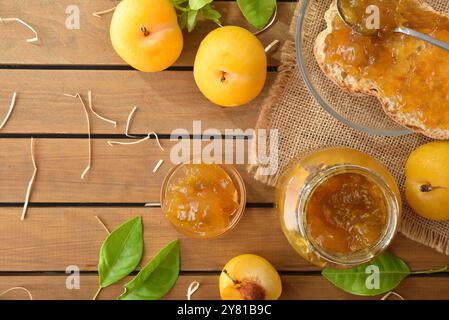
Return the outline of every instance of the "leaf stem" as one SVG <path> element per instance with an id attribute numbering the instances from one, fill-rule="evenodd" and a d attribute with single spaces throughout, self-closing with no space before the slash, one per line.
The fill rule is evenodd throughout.
<path id="1" fill-rule="evenodd" d="M 427 274 L 433 274 L 437 273 L 446 272 L 449 270 L 449 266 L 445 266 L 438 269 L 432 269 L 428 270 L 420 271 L 411 272 L 412 275 Z"/>
<path id="2" fill-rule="evenodd" d="M 179 10 L 185 12 L 190 11 L 186 8 L 182 7 L 177 4 L 173 4 L 174 7 Z"/>
<path id="3" fill-rule="evenodd" d="M 96 292 L 93 298 L 91 299 L 93 300 L 97 300 L 97 298 L 99 294 L 103 288 L 100 286 Z"/>

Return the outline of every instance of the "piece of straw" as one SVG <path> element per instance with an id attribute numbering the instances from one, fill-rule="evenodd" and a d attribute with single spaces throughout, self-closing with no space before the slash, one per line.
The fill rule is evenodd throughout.
<path id="1" fill-rule="evenodd" d="M 200 283 L 198 281 L 195 281 L 191 282 L 188 288 L 187 293 L 187 300 L 191 300 L 192 295 L 199 289 Z"/>
<path id="2" fill-rule="evenodd" d="M 2 129 L 8 120 L 14 108 L 17 94 L 18 93 L 14 92 L 12 97 L 9 109 L 4 119 L 0 125 L 0 130 Z"/>
<path id="3" fill-rule="evenodd" d="M 35 36 L 34 38 L 30 38 L 25 41 L 29 42 L 29 43 L 38 41 L 38 35 L 35 29 L 29 25 L 29 24 L 22 20 L 18 18 L 1 18 L 0 16 L 0 22 L 17 22 L 23 25 L 33 32 Z"/>
<path id="4" fill-rule="evenodd" d="M 95 217 L 99 223 L 104 229 L 109 235 L 111 233 L 104 223 L 103 222 L 98 216 L 95 216 Z"/>
<path id="5" fill-rule="evenodd" d="M 64 96 L 75 98 L 79 99 L 84 109 L 87 121 L 88 143 L 88 163 L 85 169 L 82 173 L 81 175 L 81 179 L 84 180 L 84 177 L 90 169 L 91 167 L 91 163 L 92 153 L 91 148 L 92 150 L 91 143 L 91 132 L 90 121 L 88 111 L 86 106 L 80 94 L 76 93 L 75 95 L 67 94 L 65 92 Z"/>
<path id="6" fill-rule="evenodd" d="M 33 175 L 32 176 L 29 182 L 27 189 L 24 205 L 22 212 L 21 218 L 22 222 L 25 218 L 28 206 L 30 196 L 34 182 L 37 171 L 38 170 L 36 164 L 34 156 L 34 140 L 35 139 L 31 138 L 31 157 L 34 169 Z"/>
<path id="7" fill-rule="evenodd" d="M 133 145 L 138 144 L 145 141 L 149 139 L 150 137 L 149 135 L 145 136 L 145 137 L 135 141 L 131 142 L 112 141 L 110 141 L 106 142 L 111 146 L 116 145 Z"/>
<path id="8" fill-rule="evenodd" d="M 281 42 L 279 40 L 275 40 L 273 41 L 268 45 L 264 48 L 264 50 L 267 54 L 268 53 L 276 46 Z"/>
<path id="9" fill-rule="evenodd" d="M 390 291 L 381 298 L 382 302 L 384 300 L 386 300 L 391 296 L 393 295 L 397 297 L 401 300 L 405 300 L 405 298 L 404 298 L 399 294 L 393 291 Z"/>
<path id="10" fill-rule="evenodd" d="M 130 113 L 129 113 L 126 126 L 125 133 L 126 136 L 132 138 L 140 138 L 137 136 L 131 135 L 129 134 L 129 130 L 131 123 L 134 118 L 134 114 L 137 109 L 137 108 L 135 105 Z"/>
<path id="11" fill-rule="evenodd" d="M 138 144 L 150 139 L 152 134 L 153 135 L 154 135 L 159 148 L 162 150 L 160 151 L 165 151 L 160 142 L 158 135 L 154 132 L 150 132 L 148 135 L 136 141 L 130 142 L 113 141 L 109 141 L 107 142 L 110 146 L 117 145 L 133 145 Z"/>
<path id="12" fill-rule="evenodd" d="M 159 207 L 162 205 L 159 203 L 147 203 L 143 206 L 148 207 Z"/>
<path id="13" fill-rule="evenodd" d="M 103 15 L 110 13 L 114 11 L 115 11 L 116 7 L 115 7 L 101 11 L 92 13 L 92 15 L 98 18 L 102 18 Z"/>
<path id="14" fill-rule="evenodd" d="M 27 289 L 23 287 L 13 287 L 11 288 L 6 290 L 0 293 L 0 296 L 2 296 L 12 291 L 17 290 L 22 290 L 26 292 L 27 293 L 30 300 L 34 300 L 33 299 L 31 292 Z"/>
<path id="15" fill-rule="evenodd" d="M 100 115 L 93 109 L 92 96 L 92 91 L 90 90 L 88 90 L 88 104 L 89 108 L 94 115 L 100 119 L 106 122 L 110 123 L 116 127 L 117 127 L 117 122 L 104 117 Z"/>
<path id="16" fill-rule="evenodd" d="M 155 138 L 159 148 L 162 150 L 160 151 L 165 151 L 165 150 L 162 146 L 159 139 L 158 135 L 154 132 L 151 132 L 147 135 L 150 137 L 152 135 L 154 135 Z"/>
<path id="17" fill-rule="evenodd" d="M 152 172 L 155 173 L 156 173 L 161 166 L 164 162 L 165 161 L 161 159 L 160 161 L 159 159 L 159 161 L 154 168 Z"/>

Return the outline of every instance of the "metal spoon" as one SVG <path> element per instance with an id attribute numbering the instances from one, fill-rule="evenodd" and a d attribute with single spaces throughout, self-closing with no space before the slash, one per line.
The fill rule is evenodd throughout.
<path id="1" fill-rule="evenodd" d="M 399 26 L 392 30 L 396 33 L 401 33 L 422 40 L 431 44 L 447 51 L 449 51 L 449 43 L 444 42 L 434 38 L 428 35 L 403 26 Z M 337 0 L 337 5 L 338 13 L 342 20 L 352 29 L 356 32 L 363 35 L 368 36 L 376 36 L 376 34 L 366 33 L 366 30 L 363 30 L 359 27 L 355 25 L 350 23 L 344 13 L 341 5 L 343 0 Z"/>

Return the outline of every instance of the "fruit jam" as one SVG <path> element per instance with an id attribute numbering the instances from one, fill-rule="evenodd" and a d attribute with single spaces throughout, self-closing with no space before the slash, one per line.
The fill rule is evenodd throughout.
<path id="1" fill-rule="evenodd" d="M 278 181 L 276 199 L 276 205 L 282 229 L 291 246 L 305 259 L 319 267 L 350 268 L 367 263 L 379 255 L 391 244 L 401 220 L 401 201 L 399 189 L 393 177 L 385 167 L 369 155 L 349 148 L 327 148 L 315 152 L 291 162 Z"/>
<path id="2" fill-rule="evenodd" d="M 204 237 L 208 238 L 220 235 L 229 229 L 239 217 L 239 209 L 241 208 L 238 189 L 230 175 L 220 165 L 192 164 L 181 165 L 175 175 L 171 177 L 163 191 L 163 210 L 167 218 L 177 229 L 186 234 L 193 237 Z"/>
<path id="3" fill-rule="evenodd" d="M 309 200 L 306 208 L 307 222 L 307 227 L 313 241 L 324 250 L 335 253 L 351 253 L 371 247 L 380 239 L 386 223 L 387 208 L 382 190 L 378 185 L 367 177 L 356 173 L 341 173 L 329 178 L 314 190 Z"/>
<path id="4" fill-rule="evenodd" d="M 364 36 L 357 33 L 347 26 L 340 17 L 336 16 L 332 23 L 333 31 L 325 38 L 325 63 L 329 65 L 336 64 L 342 68 L 347 76 L 353 77 L 356 81 L 363 80 L 367 87 L 372 87 L 384 97 L 386 102 L 394 102 L 400 112 L 412 114 L 421 124 L 433 129 L 449 129 L 449 108 L 443 107 L 449 105 L 449 82 L 447 78 L 449 71 L 449 53 L 435 46 L 412 37 L 397 33 L 384 33 L 383 37 Z M 401 20 L 401 25 L 411 28 L 445 42 L 449 42 L 449 18 L 431 11 L 415 0 L 357 0 L 366 4 L 377 4 L 381 6 L 386 3 L 391 7 L 394 2 L 398 6 L 397 10 L 381 10 L 381 23 L 391 29 L 397 21 Z"/>

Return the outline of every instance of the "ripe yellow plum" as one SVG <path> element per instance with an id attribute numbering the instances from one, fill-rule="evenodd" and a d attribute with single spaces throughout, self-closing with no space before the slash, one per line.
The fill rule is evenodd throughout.
<path id="1" fill-rule="evenodd" d="M 406 166 L 406 176 L 405 193 L 408 204 L 413 208 L 415 212 L 428 219 L 440 221 L 445 220 L 449 220 L 449 141 L 437 141 L 422 146 L 413 152 L 408 159 Z"/>
<path id="2" fill-rule="evenodd" d="M 280 296 L 282 292 L 282 285 L 280 276 L 274 267 L 265 259 L 259 256 L 252 254 L 244 254 L 233 258 L 226 264 L 220 276 L 219 283 L 220 295 L 223 300 L 277 300 Z"/>
<path id="3" fill-rule="evenodd" d="M 176 12 L 170 0 L 122 0 L 115 10 L 110 27 L 110 36 L 113 47 L 119 56 L 130 65 L 138 70 L 148 72 L 156 72 L 164 70 L 173 64 L 180 56 L 183 46 L 183 38 L 182 33 L 178 24 Z"/>
<path id="4" fill-rule="evenodd" d="M 226 107 L 234 107 L 243 105 L 249 102 L 259 95 L 262 90 L 266 80 L 267 70 L 267 60 L 264 48 L 259 40 L 250 32 L 243 28 L 235 26 L 227 26 L 215 29 L 208 34 L 201 43 L 195 59 L 194 68 L 194 77 L 199 89 L 209 100 L 218 105 Z"/>

